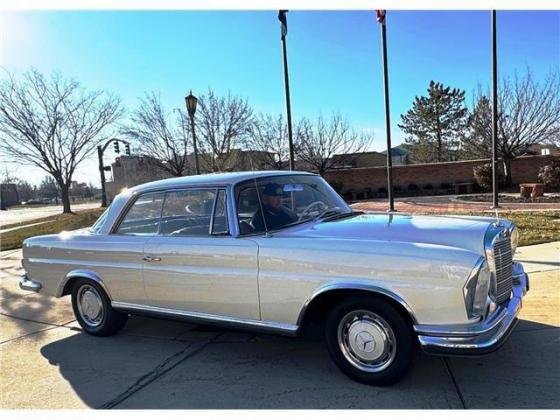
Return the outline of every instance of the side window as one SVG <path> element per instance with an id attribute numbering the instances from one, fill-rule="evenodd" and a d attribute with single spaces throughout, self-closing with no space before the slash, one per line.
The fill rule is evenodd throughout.
<path id="1" fill-rule="evenodd" d="M 226 196 L 225 190 L 219 190 L 217 198 L 213 221 L 212 235 L 229 235 L 229 228 L 227 215 Z"/>
<path id="2" fill-rule="evenodd" d="M 157 235 L 164 194 L 161 192 L 147 193 L 140 196 L 129 209 L 125 217 L 121 223 L 116 233 L 120 234 L 135 235 Z"/>
<path id="3" fill-rule="evenodd" d="M 241 188 L 238 194 L 237 203 L 237 212 L 240 235 L 264 232 L 264 229 L 258 230 L 254 226 L 256 218 L 260 218 L 261 222 L 260 225 L 263 225 L 262 220 L 262 215 L 259 210 L 260 208 L 259 198 L 256 189 L 253 185 L 247 187 Z"/>
<path id="4" fill-rule="evenodd" d="M 190 190 L 170 191 L 166 193 L 162 213 L 160 230 L 160 234 L 172 236 L 195 236 L 210 235 L 210 228 L 211 216 L 216 196 L 216 189 L 194 189 Z"/>

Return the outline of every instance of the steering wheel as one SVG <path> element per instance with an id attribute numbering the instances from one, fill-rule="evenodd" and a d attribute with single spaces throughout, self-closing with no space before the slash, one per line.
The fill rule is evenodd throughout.
<path id="1" fill-rule="evenodd" d="M 326 210 L 328 207 L 324 202 L 320 201 L 315 201 L 306 206 L 306 207 L 301 214 L 298 219 L 298 222 L 302 220 L 303 220 L 304 216 L 306 216 L 310 213 L 313 208 L 317 207 L 319 208 L 317 210 L 322 211 Z M 320 209 L 319 207 L 323 207 L 321 208 Z"/>

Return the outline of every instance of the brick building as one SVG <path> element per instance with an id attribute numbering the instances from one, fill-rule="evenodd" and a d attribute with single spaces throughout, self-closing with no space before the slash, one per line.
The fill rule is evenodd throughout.
<path id="1" fill-rule="evenodd" d="M 455 184 L 475 182 L 473 172 L 474 167 L 485 163 L 489 163 L 490 159 L 421 164 L 416 164 L 397 166 L 393 167 L 393 184 L 396 190 L 408 190 L 412 184 L 420 190 L 430 186 L 433 191 L 440 189 L 452 191 Z M 325 179 L 340 193 L 349 200 L 374 197 L 387 187 L 387 171 L 385 165 L 375 167 L 332 170 L 325 173 Z M 538 173 L 540 168 L 559 158 L 551 155 L 522 156 L 512 161 L 513 184 L 528 182 L 538 182 Z"/>

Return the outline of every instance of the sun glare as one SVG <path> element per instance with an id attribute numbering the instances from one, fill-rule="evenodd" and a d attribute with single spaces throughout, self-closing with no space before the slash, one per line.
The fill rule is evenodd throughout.
<path id="1" fill-rule="evenodd" d="M 4 66 L 13 65 L 17 66 L 20 62 L 23 54 L 30 52 L 32 46 L 33 34 L 33 28 L 23 12 L 10 12 L 2 11 L 0 14 L 0 63 Z"/>

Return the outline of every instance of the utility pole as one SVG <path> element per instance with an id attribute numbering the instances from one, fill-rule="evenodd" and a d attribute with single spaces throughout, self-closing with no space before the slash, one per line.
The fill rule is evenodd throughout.
<path id="1" fill-rule="evenodd" d="M 386 32 L 386 10 L 376 10 L 376 16 L 377 20 L 380 24 L 381 28 L 382 50 L 383 77 L 384 83 L 385 118 L 386 130 L 387 154 L 386 158 L 388 191 L 389 208 L 388 212 L 395 212 L 393 193 L 392 170 L 392 158 L 391 137 L 390 114 L 389 89 L 388 70 Z"/>
<path id="2" fill-rule="evenodd" d="M 281 36 L 283 59 L 284 80 L 287 112 L 287 122 L 289 146 L 289 168 L 292 172 L 295 168 L 294 153 L 292 127 L 291 108 L 290 98 L 289 81 L 288 71 L 287 52 L 286 46 L 287 24 L 286 14 L 289 10 L 279 10 L 278 18 L 281 23 Z"/>
<path id="3" fill-rule="evenodd" d="M 114 142 L 115 152 L 119 154 L 119 141 L 125 145 L 125 151 L 127 155 L 130 155 L 130 143 L 120 139 L 112 138 L 107 141 L 103 146 L 99 145 L 97 147 L 99 167 L 101 183 L 101 189 L 102 193 L 101 198 L 101 207 L 107 207 L 106 189 L 105 184 L 106 181 L 104 172 L 109 170 L 112 168 L 109 166 L 104 166 L 103 159 L 103 155 L 106 149 L 111 142 Z"/>
<path id="4" fill-rule="evenodd" d="M 491 17 L 492 47 L 492 173 L 493 195 L 493 204 L 492 208 L 496 209 L 499 208 L 498 193 L 497 160 L 498 112 L 498 96 L 497 92 L 498 88 L 497 71 L 497 54 L 496 19 L 496 10 L 492 10 Z"/>

